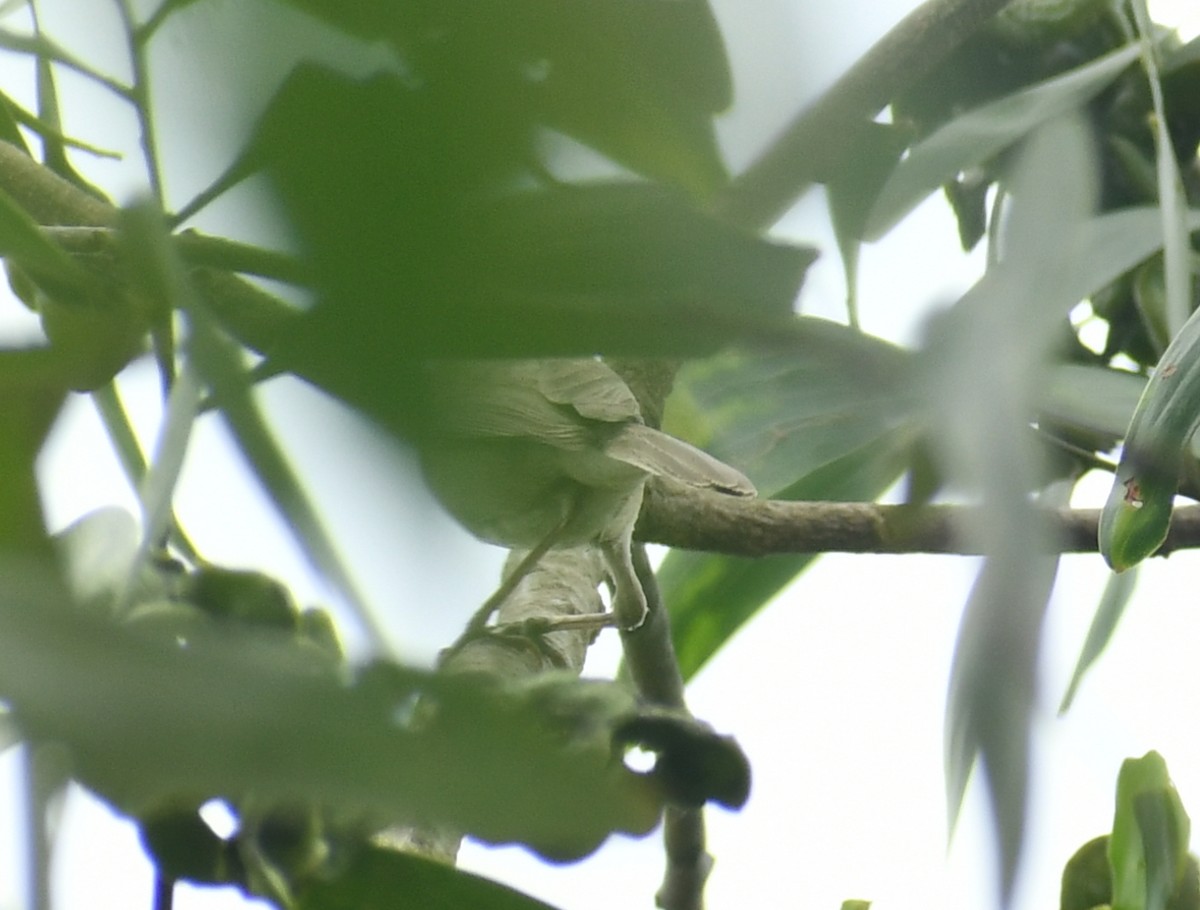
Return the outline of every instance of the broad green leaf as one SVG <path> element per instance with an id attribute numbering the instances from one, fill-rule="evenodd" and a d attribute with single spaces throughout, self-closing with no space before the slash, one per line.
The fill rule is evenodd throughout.
<path id="1" fill-rule="evenodd" d="M 1123 573 L 1114 573 L 1109 578 L 1090 626 L 1066 692 L 1059 707 L 1059 715 L 1065 714 L 1072 704 L 1083 677 L 1107 647 L 1136 586 L 1136 570 Z"/>
<path id="2" fill-rule="evenodd" d="M 817 558 L 817 554 L 778 555 L 752 559 L 673 551 L 664 560 L 657 574 L 664 601 L 670 612 L 677 659 L 685 679 L 694 675 L 739 629 Z M 908 465 L 914 432 L 903 427 L 870 439 L 860 447 L 832 458 L 774 496 L 782 499 L 837 501 L 872 501 L 893 485 Z"/>
<path id="3" fill-rule="evenodd" d="M 730 352 L 685 366 L 667 406 L 666 425 L 748 474 L 764 494 L 781 499 L 858 501 L 875 499 L 894 483 L 906 467 L 918 429 L 914 417 L 918 403 L 908 379 L 912 358 L 900 348 L 829 320 L 801 317 L 793 322 L 792 343 L 774 351 Z M 685 677 L 690 677 L 749 619 L 815 559 L 815 555 L 784 555 L 752 559 L 672 551 L 659 570 L 659 581 L 671 615 L 677 655 Z"/>
<path id="4" fill-rule="evenodd" d="M 911 425 L 920 400 L 911 382 L 912 356 L 901 348 L 838 323 L 813 317 L 794 318 L 788 341 L 771 350 L 731 351 L 690 363 L 681 370 L 666 412 L 666 429 L 671 430 L 674 411 L 681 404 L 694 415 L 683 434 L 748 475 L 765 495 L 776 495 L 815 471 L 899 428 Z"/>
<path id="5" fill-rule="evenodd" d="M 417 818 L 469 832 L 489 842 L 519 841 L 560 860 L 591 853 L 613 830 L 643 835 L 656 825 L 662 808 L 662 792 L 654 780 L 625 769 L 606 737 L 575 741 L 578 731 L 596 731 L 596 721 L 583 701 L 583 714 L 549 719 L 536 699 L 497 688 L 495 681 L 432 676 L 392 665 L 372 665 L 349 683 L 297 659 L 290 640 L 193 636 L 184 650 L 75 612 L 52 579 L 19 576 L 0 593 L 0 699 L 10 705 L 26 738 L 57 743 L 68 752 L 76 778 L 124 811 L 140 815 L 183 795 L 209 794 L 236 800 L 250 793 L 263 803 L 297 801 L 324 806 L 341 818 L 384 824 Z M 414 696 L 428 697 L 436 708 L 416 729 L 406 725 Z"/>
<path id="6" fill-rule="evenodd" d="M 1130 45 L 1062 75 L 971 111 L 947 124 L 911 149 L 882 190 L 865 229 L 865 239 L 877 240 L 928 195 L 960 173 L 968 170 L 1016 143 L 1036 127 L 1081 106 L 1115 79 L 1139 55 L 1138 45 Z"/>
<path id="7" fill-rule="evenodd" d="M 445 864 L 407 853 L 368 845 L 358 851 L 336 878 L 316 882 L 301 890 L 296 902 L 296 910 L 391 910 L 416 903 L 424 910 L 552 910 L 549 905 L 502 885 Z"/>
<path id="8" fill-rule="evenodd" d="M 1028 497 L 1039 481 L 1039 456 L 1024 428 L 1037 407 L 1040 383 L 1050 352 L 1051 330 L 1076 300 L 1069 276 L 1074 269 L 1072 239 L 1087 219 L 1095 189 L 1086 128 L 1077 118 L 1063 117 L 1035 132 L 1023 147 L 1010 186 L 1011 206 L 1003 245 L 1004 255 L 933 331 L 927 353 L 929 401 L 950 480 L 978 491 L 983 507 L 970 529 L 986 557 L 962 618 L 951 673 L 947 705 L 945 744 L 948 809 L 954 823 L 973 766 L 978 759 L 985 773 L 998 846 L 1001 902 L 1009 901 L 1022 847 L 1028 776 L 1028 753 L 1041 627 L 1057 564 L 1045 519 Z"/>
<path id="9" fill-rule="evenodd" d="M 320 301 L 278 349 L 280 362 L 341 395 L 374 393 L 380 402 L 355 402 L 377 416 L 398 401 L 395 362 L 404 357 L 621 353 L 651 355 L 708 353 L 738 337 L 776 333 L 789 318 L 810 251 L 770 242 L 709 217 L 680 194 L 649 184 L 628 183 L 512 190 L 530 160 L 530 126 L 515 113 L 503 135 L 477 135 L 458 122 L 453 106 L 388 76 L 362 83 L 311 67 L 299 69 L 279 93 L 255 141 L 313 264 Z"/>
<path id="10" fill-rule="evenodd" d="M 1190 820 L 1169 777 L 1165 761 L 1157 752 L 1150 752 L 1139 759 L 1128 759 L 1123 763 L 1118 779 L 1114 820 L 1108 853 L 1113 879 L 1112 910 L 1163 910 L 1183 879 L 1187 868 Z"/>
<path id="11" fill-rule="evenodd" d="M 434 4 L 371 4 L 331 2 L 327 0 L 289 0 L 294 5 L 367 40 L 389 40 L 404 51 L 407 63 L 436 92 L 444 84 L 454 86 L 453 101 L 475 106 L 485 120 L 498 120 L 497 110 L 516 111 L 582 141 L 634 171 L 705 195 L 726 180 L 712 125 L 712 115 L 728 106 L 732 97 L 731 77 L 717 24 L 705 0 L 674 2 L 631 0 L 583 0 L 568 5 L 540 0 L 510 0 L 484 3 L 449 0 Z M 424 37 L 435 32 L 443 38 L 435 46 Z"/>

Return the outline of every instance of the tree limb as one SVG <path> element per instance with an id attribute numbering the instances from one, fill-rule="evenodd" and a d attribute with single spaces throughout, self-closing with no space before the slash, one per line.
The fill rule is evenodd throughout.
<path id="1" fill-rule="evenodd" d="M 895 96 L 924 77 L 985 22 L 1010 0 L 929 0 L 910 13 L 868 51 L 812 105 L 798 113 L 766 151 L 717 198 L 714 207 L 717 214 L 746 227 L 761 229 L 773 225 L 812 183 L 820 181 L 852 152 L 863 122 L 872 120 Z"/>
<path id="2" fill-rule="evenodd" d="M 639 540 L 684 549 L 715 552 L 734 556 L 759 557 L 777 554 L 835 552 L 886 554 L 920 553 L 974 555 L 982 551 L 966 532 L 975 507 L 960 505 L 885 505 L 861 502 L 807 502 L 772 500 L 747 500 L 657 483 L 649 485 L 635 536 Z M 1099 509 L 1065 509 L 1052 512 L 1058 553 L 1098 553 Z M 1200 547 L 1200 505 L 1175 509 L 1170 532 L 1158 556 L 1180 549 Z"/>

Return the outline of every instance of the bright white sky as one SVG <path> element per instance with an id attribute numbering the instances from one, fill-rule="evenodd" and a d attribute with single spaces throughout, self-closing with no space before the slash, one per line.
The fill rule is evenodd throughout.
<path id="1" fill-rule="evenodd" d="M 834 909 L 847 897 L 873 899 L 880 910 L 987 907 L 992 903 L 990 853 L 978 787 L 972 787 L 954 844 L 947 852 L 940 743 L 945 689 L 958 615 L 973 578 L 974 560 L 950 557 L 858 557 L 826 556 L 715 659 L 688 690 L 692 708 L 719 730 L 736 734 L 754 763 L 754 793 L 742 813 L 710 813 L 710 847 L 717 859 L 708 894 L 710 907 L 785 906 Z M 1107 575 L 1098 556 L 1066 557 L 1047 623 L 1043 702 L 1038 715 L 1032 824 L 1016 906 L 1032 910 L 1056 905 L 1061 865 L 1077 846 L 1110 827 L 1113 788 L 1120 761 L 1155 747 L 1166 756 L 1186 805 L 1200 818 L 1200 741 L 1191 730 L 1200 711 L 1200 619 L 1192 592 L 1200 555 L 1184 552 L 1148 567 L 1114 646 L 1086 681 L 1073 711 L 1063 720 L 1053 716 Z M 267 400 L 302 472 L 312 477 L 335 533 L 373 601 L 399 605 L 389 617 L 397 648 L 414 659 L 429 659 L 491 588 L 501 554 L 473 542 L 411 483 L 385 504 L 344 465 L 353 458 L 386 458 L 379 444 L 330 407 L 295 389 L 271 390 Z M 739 99 L 728 133 L 764 135 L 794 112 L 802 88 L 824 85 L 915 3 L 904 0 L 845 0 L 829 18 L 793 12 L 794 0 L 759 0 L 752 17 L 734 0 L 717 0 L 738 75 Z M 330 595 L 312 579 L 218 437 L 199 432 L 179 502 L 185 524 L 213 560 L 258 567 L 287 580 L 307 602 L 327 601 Z M 964 260 L 937 199 L 864 256 L 860 296 L 864 328 L 886 337 L 910 341 L 927 307 L 951 299 L 973 279 L 979 263 Z M 654 837 L 639 841 L 616 839 L 585 864 L 548 868 L 519 849 L 465 848 L 464 865 L 518 886 L 566 910 L 649 907 L 661 875 L 661 847 Z M 149 872 L 130 826 L 112 819 L 95 803 L 76 796 L 67 803 L 56 870 L 58 910 L 150 906 Z M 57 527 L 103 504 L 134 505 L 88 407 L 81 401 L 61 427 L 43 467 L 51 494 L 47 509 Z M 17 812 L 0 812 L 0 909 L 22 907 Z M 841 275 L 832 252 L 810 278 L 802 303 L 808 311 L 841 318 Z M 780 231 L 833 251 L 819 198 L 801 205 Z M 149 436 L 155 419 L 152 386 L 143 370 L 126 385 Z M 1152 4 L 1157 19 L 1200 28 L 1200 5 L 1182 0 Z M 179 910 L 244 906 L 232 893 L 181 893 Z M 12 753 L 0 757 L 0 808 L 13 806 L 15 764 Z M 88 95 L 87 112 L 123 131 L 129 123 Z M 592 658 L 591 672 L 604 673 L 615 664 L 615 642 L 607 641 Z M 237 65 L 240 49 L 213 39 L 219 65 Z M 427 616 L 418 605 L 435 602 L 462 606 L 454 615 Z M 209 87 L 180 86 L 192 111 Z M 1095 505 L 1108 487 L 1102 479 L 1079 494 Z M 114 128 L 98 126 L 87 137 L 112 146 Z M 733 142 L 728 151 L 736 165 L 750 152 Z M 242 503 L 233 534 L 227 503 Z M 72 0 L 44 4 L 75 13 Z M 214 483 L 227 495 L 212 503 Z"/>

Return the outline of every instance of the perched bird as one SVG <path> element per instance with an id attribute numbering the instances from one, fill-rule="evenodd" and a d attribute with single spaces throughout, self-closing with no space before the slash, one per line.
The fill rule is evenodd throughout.
<path id="1" fill-rule="evenodd" d="M 543 359 L 539 360 L 441 361 L 428 365 L 426 399 L 428 418 L 417 442 L 427 483 L 446 508 L 480 539 L 514 548 L 538 549 L 595 544 L 603 554 L 613 585 L 612 610 L 618 627 L 628 630 L 640 626 L 646 614 L 646 600 L 631 561 L 631 540 L 647 477 L 655 475 L 731 495 L 753 496 L 756 488 L 741 473 L 694 447 L 644 424 L 636 398 L 619 375 L 599 359 Z"/>

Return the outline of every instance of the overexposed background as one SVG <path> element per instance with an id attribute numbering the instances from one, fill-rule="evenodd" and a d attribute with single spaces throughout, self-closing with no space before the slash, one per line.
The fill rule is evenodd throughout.
<path id="1" fill-rule="evenodd" d="M 708 892 L 710 908 L 773 906 L 836 908 L 847 897 L 870 899 L 882 910 L 994 905 L 990 844 L 981 787 L 972 785 L 954 842 L 947 848 L 942 772 L 942 715 L 955 630 L 977 563 L 968 557 L 823 557 L 711 662 L 688 689 L 692 709 L 719 730 L 735 734 L 754 764 L 754 793 L 743 812 L 709 812 L 710 849 L 717 861 Z M 1098 556 L 1065 556 L 1046 624 L 1042 697 L 1036 725 L 1031 822 L 1016 907 L 1055 907 L 1062 864 L 1081 843 L 1110 827 L 1115 777 L 1122 759 L 1156 748 L 1166 757 L 1185 803 L 1200 814 L 1200 741 L 1190 722 L 1200 714 L 1200 616 L 1192 592 L 1200 554 L 1184 553 L 1148 565 L 1114 645 L 1088 677 L 1069 716 L 1054 716 L 1108 572 Z M 356 421 L 299 383 L 275 382 L 263 390 L 266 406 L 371 602 L 379 605 L 396 653 L 407 660 L 430 662 L 493 587 L 502 553 L 467 536 L 421 489 L 412 467 Z M 742 167 L 766 138 L 913 7 L 911 0 L 847 0 L 839 4 L 801 4 L 796 0 L 715 0 L 735 68 L 738 100 L 721 127 L 732 166 Z M 253 41 L 254 17 L 271 14 L 271 4 L 214 0 L 236 27 L 165 34 L 155 73 L 169 194 L 184 200 L 207 183 L 246 133 L 261 99 L 243 99 L 243 119 L 226 119 L 221 72 L 249 65 L 282 75 L 290 60 L 264 58 Z M 182 522 L 204 553 L 216 562 L 261 569 L 286 581 L 302 601 L 337 606 L 297 553 L 219 430 L 201 422 L 177 502 Z M 918 339 L 925 314 L 961 294 L 983 267 L 977 257 L 962 257 L 947 209 L 936 197 L 862 258 L 860 308 L 864 330 L 904 343 Z M 663 865 L 660 844 L 617 837 L 585 863 L 551 868 L 518 848 L 465 847 L 462 865 L 517 886 L 566 910 L 651 906 Z M 59 910 L 150 906 L 150 870 L 131 827 L 79 792 L 64 804 L 54 883 Z M 87 399 L 72 400 L 42 461 L 48 520 L 55 529 L 102 505 L 136 506 Z M 132 195 L 145 186 L 129 111 L 69 72 L 60 77 L 69 132 L 126 154 L 120 162 L 75 159 L 98 182 Z M 841 270 L 819 192 L 812 193 L 779 225 L 775 233 L 825 249 L 800 299 L 805 313 L 844 317 Z M 45 27 L 72 50 L 120 74 L 127 68 L 110 4 L 43 0 Z M 15 750 L 0 754 L 0 909 L 26 907 Z M 199 225 L 252 238 L 272 236 L 271 218 L 245 196 L 218 203 Z M 158 420 L 155 376 L 139 364 L 121 381 L 148 444 Z M 236 891 L 179 889 L 179 910 L 245 906 Z M 25 59 L 0 54 L 0 87 L 32 104 Z M 1151 3 L 1156 20 L 1200 29 L 1200 12 L 1190 0 Z M 0 300 L 0 323 L 9 337 L 34 330 L 18 304 Z M 594 674 L 610 673 L 617 660 L 616 637 L 608 633 L 588 665 Z M 1080 490 L 1079 503 L 1099 505 L 1109 481 L 1095 477 Z M 386 502 L 370 479 L 383 469 L 398 478 Z M 351 645 L 363 637 L 347 625 Z"/>

